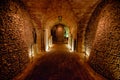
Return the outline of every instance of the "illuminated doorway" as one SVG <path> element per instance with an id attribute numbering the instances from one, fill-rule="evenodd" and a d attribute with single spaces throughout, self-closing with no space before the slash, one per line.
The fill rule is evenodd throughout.
<path id="1" fill-rule="evenodd" d="M 55 24 L 51 30 L 51 32 L 53 43 L 65 43 L 63 44 L 67 43 L 66 44 L 68 43 L 69 29 L 69 28 L 62 24 L 57 24 L 56 26 Z"/>

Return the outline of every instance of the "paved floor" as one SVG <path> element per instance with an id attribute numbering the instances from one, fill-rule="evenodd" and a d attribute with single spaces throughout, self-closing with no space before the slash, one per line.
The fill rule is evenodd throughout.
<path id="1" fill-rule="evenodd" d="M 67 45 L 63 44 L 54 44 L 50 49 L 48 52 L 44 53 L 44 55 L 40 57 L 36 58 L 35 59 L 33 63 L 31 63 L 31 65 L 26 69 L 27 70 L 23 72 L 22 75 L 19 76 L 14 79 L 15 80 L 106 80 L 106 79 L 102 77 L 102 76 L 98 74 L 90 68 L 90 66 L 84 61 L 85 57 L 84 59 L 84 55 L 83 53 L 79 53 L 71 52 L 70 51 L 67 47 Z"/>

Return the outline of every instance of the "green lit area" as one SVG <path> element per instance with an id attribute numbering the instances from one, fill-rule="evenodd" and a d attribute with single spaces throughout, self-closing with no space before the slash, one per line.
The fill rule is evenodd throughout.
<path id="1" fill-rule="evenodd" d="M 64 28 L 65 32 L 64 33 L 64 37 L 67 38 L 69 37 L 69 29 L 66 25 Z"/>

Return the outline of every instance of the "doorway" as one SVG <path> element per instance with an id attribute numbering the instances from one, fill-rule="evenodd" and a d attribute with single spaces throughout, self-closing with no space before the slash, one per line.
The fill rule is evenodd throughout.
<path id="1" fill-rule="evenodd" d="M 54 44 L 57 43 L 61 43 L 64 44 L 62 43 L 67 44 L 68 42 L 68 36 L 69 32 L 67 27 L 65 25 L 61 24 L 57 24 L 56 26 L 55 24 L 51 30 L 52 39 Z"/>

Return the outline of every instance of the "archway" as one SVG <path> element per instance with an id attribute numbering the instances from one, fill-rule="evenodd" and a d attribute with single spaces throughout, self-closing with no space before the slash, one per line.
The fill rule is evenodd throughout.
<path id="1" fill-rule="evenodd" d="M 51 30 L 52 39 L 53 43 L 62 43 L 67 44 L 68 42 L 69 32 L 69 28 L 63 24 L 57 24 L 53 26 Z"/>

